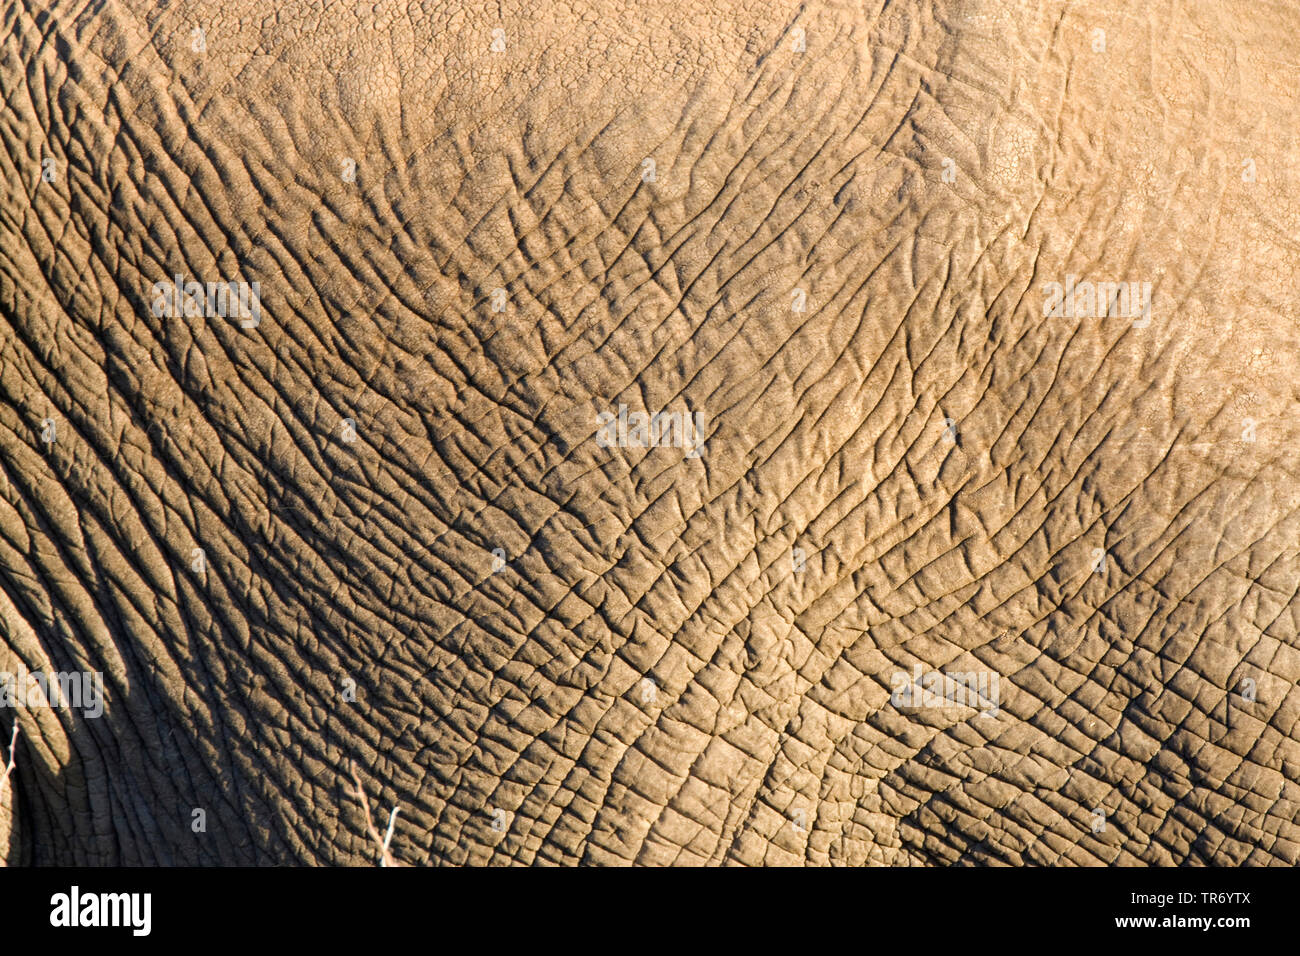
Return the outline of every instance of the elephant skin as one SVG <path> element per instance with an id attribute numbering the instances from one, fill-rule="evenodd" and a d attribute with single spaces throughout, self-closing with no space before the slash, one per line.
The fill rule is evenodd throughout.
<path id="1" fill-rule="evenodd" d="M 20 728 L 0 839 L 10 862 L 28 864 L 374 864 L 387 820 L 394 862 L 408 864 L 1295 864 L 1300 861 L 1300 573 L 1296 146 L 1300 11 L 1227 0 L 1138 9 L 1122 2 L 770 3 L 364 4 L 4 0 L 0 60 L 0 671 L 100 675 L 103 715 L 68 706 L 0 708 L 0 740 Z"/>

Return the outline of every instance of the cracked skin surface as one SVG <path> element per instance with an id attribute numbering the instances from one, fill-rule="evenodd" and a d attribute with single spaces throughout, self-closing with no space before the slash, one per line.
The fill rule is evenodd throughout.
<path id="1" fill-rule="evenodd" d="M 108 708 L 97 722 L 65 710 L 0 711 L 22 725 L 12 806 L 0 809 L 0 845 L 16 863 L 369 863 L 376 858 L 344 768 L 355 759 L 378 812 L 401 806 L 392 850 L 403 863 L 782 864 L 1294 864 L 1300 860 L 1297 442 L 1297 11 L 1204 0 L 1136 12 L 1119 2 L 541 4 L 355 3 L 79 3 L 3 0 L 0 28 L 0 669 L 103 670 Z M 153 316 L 150 287 L 175 275 L 261 284 L 261 323 Z M 1153 283 L 1152 320 L 1043 317 L 1041 285 L 1071 276 Z M 597 447 L 596 413 L 618 406 L 703 412 L 706 449 Z M 999 674 L 1000 710 L 893 707 L 890 675 L 915 666 Z"/>

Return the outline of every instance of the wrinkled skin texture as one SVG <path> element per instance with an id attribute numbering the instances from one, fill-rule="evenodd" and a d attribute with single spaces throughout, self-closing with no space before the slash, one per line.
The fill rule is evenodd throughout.
<path id="1" fill-rule="evenodd" d="M 1300 15 L 1287 7 L 1201 1 L 1137 13 L 1124 3 L 679 4 L 586 3 L 479 10 L 452 4 L 212 4 L 3 2 L 0 140 L 0 669 L 103 670 L 108 708 L 98 721 L 64 710 L 0 711 L 2 738 L 18 715 L 16 801 L 0 815 L 9 861 L 28 863 L 373 863 L 377 855 L 345 769 L 355 760 L 377 818 L 400 805 L 392 852 L 403 863 L 790 864 L 1297 863 L 1300 853 L 1296 374 L 1300 220 L 1295 153 Z M 261 322 L 154 316 L 150 289 L 175 275 L 261 284 Z M 1153 282 L 1153 319 L 1043 317 L 1043 285 L 1068 276 Z M 703 411 L 705 451 L 598 446 L 596 414 L 618 406 Z M 890 675 L 916 666 L 1000 674 L 1000 711 L 893 706 Z"/>

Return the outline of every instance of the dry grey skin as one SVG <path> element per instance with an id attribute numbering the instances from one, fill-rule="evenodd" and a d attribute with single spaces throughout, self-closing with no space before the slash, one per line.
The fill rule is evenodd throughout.
<path id="1" fill-rule="evenodd" d="M 1298 355 L 1300 13 L 1293 6 L 1210 0 L 1147 8 L 1114 2 L 405 4 L 175 3 L 3 0 L 0 62 L 0 671 L 102 674 L 103 716 L 57 707 L 0 710 L 0 738 L 21 727 L 0 826 L 0 851 L 15 863 L 1117 864 L 1300 863 Z"/>

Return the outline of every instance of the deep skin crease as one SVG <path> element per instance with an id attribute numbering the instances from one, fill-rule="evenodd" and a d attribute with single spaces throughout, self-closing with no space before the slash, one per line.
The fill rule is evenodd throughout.
<path id="1" fill-rule="evenodd" d="M 0 740 L 19 722 L 12 800 L 0 810 L 0 849 L 11 862 L 100 864 L 375 863 L 377 853 L 346 768 L 355 761 L 378 826 L 399 806 L 391 852 L 403 864 L 1294 864 L 1299 861 L 1296 310 L 1298 11 L 1232 1 L 1137 12 L 1124 3 L 560 4 L 266 4 L 0 1 L 0 669 L 103 672 L 106 706 L 96 721 L 64 708 L 0 711 Z M 619 408 L 702 414 L 704 451 L 597 443 L 597 415 Z M 203 283 L 258 283 L 259 319 L 154 314 L 152 289 L 177 275 Z M 1150 323 L 1115 314 L 1044 315 L 1044 296 L 1065 278 L 1152 284 Z M 921 671 L 997 674 L 998 708 L 894 706 L 893 674 Z"/>

